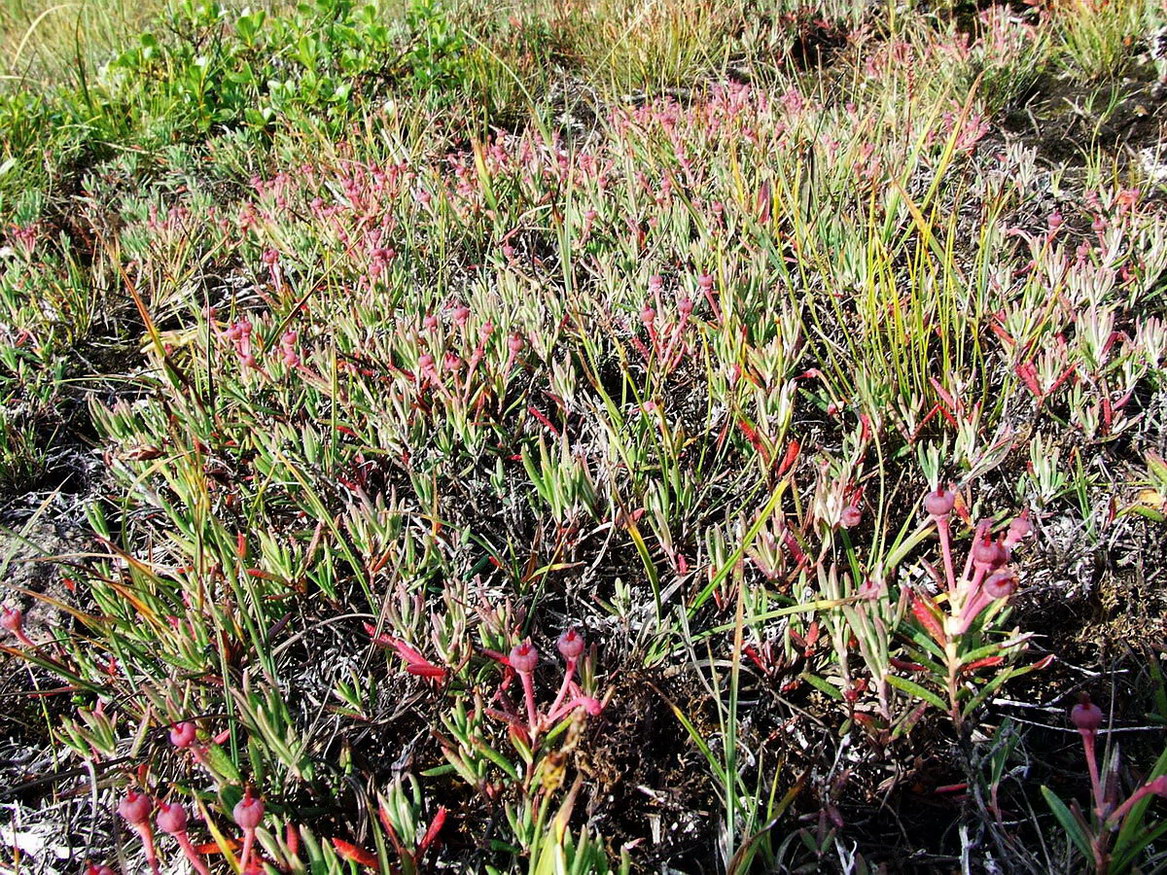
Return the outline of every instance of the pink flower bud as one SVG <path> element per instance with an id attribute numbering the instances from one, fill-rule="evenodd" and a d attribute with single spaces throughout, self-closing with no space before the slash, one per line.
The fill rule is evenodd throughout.
<path id="1" fill-rule="evenodd" d="M 459 305 L 453 309 L 452 316 L 456 324 L 463 327 L 466 323 L 470 314 L 469 308 L 463 305 Z"/>
<path id="2" fill-rule="evenodd" d="M 262 820 L 265 808 L 262 800 L 252 795 L 249 788 L 243 798 L 235 806 L 233 810 L 233 816 L 236 823 L 243 830 L 255 830 Z"/>
<path id="3" fill-rule="evenodd" d="M 929 491 L 924 498 L 924 507 L 927 513 L 934 517 L 947 517 L 952 511 L 955 504 L 955 494 L 952 490 L 938 487 L 936 491 Z"/>
<path id="4" fill-rule="evenodd" d="M 841 511 L 840 520 L 841 525 L 846 528 L 852 528 L 858 525 L 862 519 L 862 513 L 860 509 L 857 505 L 852 504 L 847 506 Z"/>
<path id="5" fill-rule="evenodd" d="M 510 352 L 515 355 L 522 351 L 525 344 L 522 336 L 518 334 L 511 334 L 508 339 L 508 348 Z"/>
<path id="6" fill-rule="evenodd" d="M 118 814 L 129 823 L 133 825 L 140 825 L 148 822 L 150 813 L 153 806 L 153 800 L 146 794 L 130 789 L 117 807 Z"/>
<path id="7" fill-rule="evenodd" d="M 678 312 L 681 317 L 686 318 L 690 316 L 694 308 L 692 300 L 688 298 L 683 298 L 677 305 Z"/>
<path id="8" fill-rule="evenodd" d="M 156 820 L 159 829 L 172 835 L 176 835 L 185 832 L 188 818 L 187 812 L 182 804 L 160 803 Z"/>
<path id="9" fill-rule="evenodd" d="M 557 644 L 558 649 L 562 656 L 567 660 L 577 659 L 583 651 L 585 646 L 585 642 L 583 637 L 575 628 L 568 628 L 559 638 Z"/>
<path id="10" fill-rule="evenodd" d="M 713 288 L 714 280 L 712 276 L 708 274 L 701 274 L 697 280 L 698 286 L 702 291 L 707 293 Z"/>
<path id="11" fill-rule="evenodd" d="M 1003 543 L 1006 549 L 1010 549 L 1031 533 L 1032 527 L 1026 515 L 1022 514 L 1011 522 L 1004 539 Z"/>
<path id="12" fill-rule="evenodd" d="M 528 674 L 534 671 L 538 661 L 538 652 L 529 641 L 515 646 L 509 655 L 509 663 L 518 673 Z"/>
<path id="13" fill-rule="evenodd" d="M 986 533 L 985 537 L 977 542 L 972 549 L 972 554 L 974 567 L 992 570 L 1003 564 L 1006 559 L 1004 548 Z"/>
<path id="14" fill-rule="evenodd" d="M 1096 733 L 1103 721 L 1103 715 L 1101 709 L 1091 702 L 1088 695 L 1082 694 L 1081 701 L 1072 708 L 1070 714 L 1071 721 L 1078 730 L 1083 733 Z"/>
<path id="15" fill-rule="evenodd" d="M 643 324 L 650 326 L 655 321 L 656 313 L 652 307 L 646 306 L 641 310 L 640 317 Z"/>
<path id="16" fill-rule="evenodd" d="M 196 727 L 192 722 L 187 721 L 175 725 L 170 731 L 169 735 L 171 743 L 176 747 L 181 748 L 189 748 L 194 742 L 196 738 Z"/>
<path id="17" fill-rule="evenodd" d="M 0 610 L 0 626 L 9 631 L 15 634 L 19 634 L 23 629 L 23 613 L 21 609 L 5 607 Z"/>
<path id="18" fill-rule="evenodd" d="M 993 573 L 982 584 L 985 593 L 994 599 L 1000 599 L 1010 597 L 1016 590 L 1019 582 L 1013 570 L 1005 569 Z"/>
<path id="19" fill-rule="evenodd" d="M 425 330 L 430 331 L 436 330 L 439 324 L 438 318 L 432 314 L 428 314 L 423 321 L 423 326 Z"/>

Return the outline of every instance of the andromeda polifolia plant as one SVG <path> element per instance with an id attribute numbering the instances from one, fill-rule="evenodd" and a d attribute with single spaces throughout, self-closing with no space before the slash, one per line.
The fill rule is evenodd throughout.
<path id="1" fill-rule="evenodd" d="M 1041 787 L 1044 797 L 1072 844 L 1095 873 L 1102 875 L 1128 871 L 1151 843 L 1167 833 L 1167 820 L 1147 822 L 1147 809 L 1153 796 L 1167 797 L 1167 750 L 1159 759 L 1152 771 L 1153 777 L 1146 779 L 1120 801 L 1121 762 L 1118 744 L 1109 745 L 1100 768 L 1096 749 L 1097 737 L 1104 721 L 1103 712 L 1084 692 L 1068 714 L 1081 739 L 1091 790 L 1091 805 L 1086 813 L 1075 799 L 1068 806 L 1047 787 Z"/>
<path id="2" fill-rule="evenodd" d="M 1048 664 L 1048 658 L 1031 665 L 1017 666 L 1013 663 L 1025 647 L 1026 637 L 1007 631 L 1008 601 L 1019 586 L 1017 571 L 1009 564 L 1015 547 L 1032 531 L 1026 514 L 1013 519 L 1004 532 L 995 535 L 991 520 L 983 520 L 974 527 L 972 540 L 959 573 L 954 555 L 952 520 L 958 497 L 952 489 L 939 487 L 924 496 L 924 508 L 937 533 L 941 554 L 941 568 L 928 567 L 937 585 L 934 593 L 919 589 L 911 595 L 911 612 L 918 624 L 910 650 L 915 661 L 914 670 L 929 681 L 927 687 L 901 677 L 888 678 L 890 683 L 948 712 L 958 733 L 963 734 L 969 717 L 1007 680 Z M 993 670 L 991 677 L 978 679 L 978 672 Z"/>

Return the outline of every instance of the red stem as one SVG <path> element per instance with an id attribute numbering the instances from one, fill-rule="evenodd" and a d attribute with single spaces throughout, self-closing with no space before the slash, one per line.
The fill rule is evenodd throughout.
<path id="1" fill-rule="evenodd" d="M 1133 806 L 1140 800 L 1146 796 L 1154 792 L 1150 784 L 1145 784 L 1133 792 L 1130 797 L 1108 816 L 1107 821 L 1113 828 L 1118 828 L 1126 815 Z"/>
<path id="2" fill-rule="evenodd" d="M 244 840 L 241 852 L 240 863 L 240 871 L 246 871 L 251 855 L 255 837 L 255 828 L 244 829 Z"/>
<path id="3" fill-rule="evenodd" d="M 185 831 L 180 833 L 174 834 L 188 860 L 199 875 L 210 875 L 210 871 L 194 847 Z"/>
<path id="4" fill-rule="evenodd" d="M 576 659 L 567 659 L 567 662 L 564 678 L 559 691 L 552 705 L 549 710 L 549 714 L 555 713 L 562 703 L 569 689 L 576 666 Z"/>
<path id="5" fill-rule="evenodd" d="M 132 824 L 133 828 L 137 831 L 142 841 L 146 858 L 153 875 L 160 875 L 159 865 L 153 837 L 153 832 L 149 822 L 145 822 L 138 824 Z"/>
<path id="6" fill-rule="evenodd" d="M 1105 793 L 1100 778 L 1096 755 L 1095 746 L 1096 732 L 1088 731 L 1080 731 L 1083 742 L 1085 756 L 1091 781 L 1096 813 L 1100 821 L 1104 816 Z"/>
<path id="7" fill-rule="evenodd" d="M 533 677 L 532 673 L 528 672 L 518 672 L 524 688 L 528 718 L 532 740 L 532 745 L 538 730 L 538 716 L 535 704 Z"/>
<path id="8" fill-rule="evenodd" d="M 956 581 L 951 549 L 950 532 L 948 517 L 940 517 L 936 522 L 939 537 L 943 556 L 945 573 L 951 599 L 956 587 Z"/>

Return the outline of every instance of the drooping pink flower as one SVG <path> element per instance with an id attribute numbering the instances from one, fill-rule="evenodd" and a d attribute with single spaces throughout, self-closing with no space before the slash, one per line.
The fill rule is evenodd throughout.
<path id="1" fill-rule="evenodd" d="M 578 658 L 584 650 L 585 644 L 583 636 L 574 628 L 570 628 L 561 634 L 557 642 L 557 647 L 562 656 L 567 660 L 573 660 Z"/>
<path id="2" fill-rule="evenodd" d="M 939 485 L 935 491 L 929 491 L 924 500 L 924 508 L 931 517 L 947 517 L 953 510 L 955 503 L 955 492 Z"/>
<path id="3" fill-rule="evenodd" d="M 195 742 L 197 734 L 196 728 L 193 722 L 186 721 L 177 724 L 170 730 L 169 737 L 171 742 L 175 747 L 182 748 L 189 748 Z"/>
<path id="4" fill-rule="evenodd" d="M 1070 720 L 1080 733 L 1093 735 L 1097 733 L 1103 722 L 1103 714 L 1100 708 L 1090 700 L 1088 695 L 1082 694 L 1081 701 L 1073 706 L 1070 713 Z"/>
<path id="5" fill-rule="evenodd" d="M 539 655 L 536 649 L 530 642 L 526 641 L 515 646 L 511 651 L 508 657 L 508 664 L 521 674 L 528 674 L 534 671 L 537 664 Z"/>
<path id="6" fill-rule="evenodd" d="M 119 804 L 116 811 L 128 823 L 134 826 L 149 822 L 149 818 L 153 805 L 153 801 L 149 795 L 137 791 L 131 788 Z"/>

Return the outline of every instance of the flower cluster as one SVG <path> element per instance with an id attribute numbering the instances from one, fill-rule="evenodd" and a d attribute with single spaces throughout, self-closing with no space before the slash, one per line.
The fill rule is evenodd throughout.
<path id="1" fill-rule="evenodd" d="M 1016 591 L 1018 584 L 1017 572 L 1008 565 L 1015 546 L 1031 532 L 1031 526 L 1025 513 L 1013 520 L 1006 531 L 998 537 L 993 535 L 991 521 L 983 520 L 978 524 L 961 575 L 956 576 L 953 558 L 950 521 L 957 497 L 952 490 L 939 487 L 925 496 L 924 507 L 936 527 L 942 550 L 944 578 L 941 582 L 948 594 L 949 611 L 944 620 L 944 633 L 950 637 L 966 634 L 980 614 L 991 605 L 1009 597 Z"/>
<path id="2" fill-rule="evenodd" d="M 565 661 L 564 674 L 556 697 L 550 707 L 540 713 L 535 700 L 534 673 L 539 660 L 538 652 L 529 640 L 516 645 L 504 661 L 519 677 L 523 688 L 526 708 L 526 727 L 532 740 L 578 708 L 583 708 L 589 715 L 597 716 L 604 708 L 600 701 L 585 694 L 574 679 L 580 658 L 585 648 L 585 642 L 581 633 L 573 628 L 564 632 L 557 641 L 557 648 Z M 520 725 L 523 719 L 504 697 L 505 683 L 499 694 L 506 710 L 499 714 L 513 725 Z"/>

